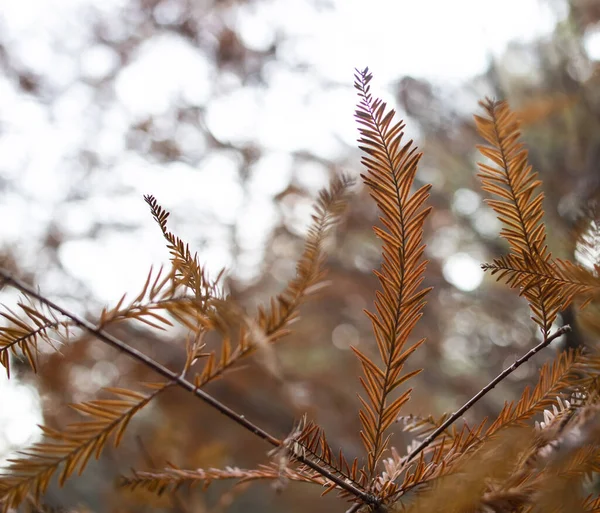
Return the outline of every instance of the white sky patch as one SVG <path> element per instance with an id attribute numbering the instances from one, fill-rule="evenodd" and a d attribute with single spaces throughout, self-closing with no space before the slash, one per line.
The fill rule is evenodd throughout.
<path id="1" fill-rule="evenodd" d="M 274 29 L 275 25 L 271 14 L 272 2 L 264 1 L 263 2 L 249 3 L 242 4 L 237 12 L 236 23 L 236 28 L 242 41 L 248 47 L 257 51 L 266 51 L 275 41 L 276 33 Z"/>
<path id="2" fill-rule="evenodd" d="M 452 206 L 455 211 L 462 215 L 472 215 L 477 211 L 481 203 L 481 197 L 474 191 L 465 188 L 461 188 L 455 191 Z"/>
<path id="3" fill-rule="evenodd" d="M 477 212 L 472 215 L 473 225 L 478 232 L 487 237 L 494 238 L 498 236 L 502 228 L 502 224 L 498 219 L 496 215 L 492 209 L 486 206 L 486 207 L 478 209 Z"/>
<path id="4" fill-rule="evenodd" d="M 314 207 L 313 202 L 304 198 L 297 198 L 292 201 L 286 201 L 290 197 L 285 197 L 281 204 L 281 206 L 289 229 L 300 236 L 304 236 L 312 222 L 312 216 L 314 212 Z"/>
<path id="5" fill-rule="evenodd" d="M 359 345 L 360 339 L 360 333 L 354 325 L 347 323 L 343 323 L 336 326 L 333 331 L 331 336 L 333 345 L 337 348 L 343 350 L 349 350 L 351 346 L 355 346 Z"/>
<path id="6" fill-rule="evenodd" d="M 262 196 L 272 197 L 283 191 L 287 186 L 290 180 L 291 175 L 292 159 L 289 154 L 282 152 L 264 154 L 253 167 L 252 165 L 252 174 L 249 183 L 249 190 L 251 194 Z"/>
<path id="7" fill-rule="evenodd" d="M 228 142 L 237 143 L 243 143 L 256 136 L 256 121 L 260 113 L 260 90 L 252 87 L 241 88 L 214 99 L 207 105 L 206 122 L 209 129 L 217 139 Z"/>
<path id="8" fill-rule="evenodd" d="M 600 266 L 600 227 L 595 221 L 591 221 L 588 229 L 583 233 L 581 238 L 582 240 L 577 242 L 575 253 L 576 260 L 592 272 L 595 272 L 597 266 Z"/>
<path id="9" fill-rule="evenodd" d="M 74 276 L 86 282 L 99 300 L 111 304 L 115 304 L 125 291 L 141 290 L 150 267 L 154 263 L 149 258 L 148 251 L 140 243 L 140 234 L 133 232 L 125 234 L 111 234 L 92 239 L 71 240 L 62 244 L 59 250 L 59 258 Z M 88 264 L 93 261 L 93 268 Z"/>
<path id="10" fill-rule="evenodd" d="M 203 160 L 199 169 L 181 162 L 175 162 L 165 165 L 154 165 L 132 155 L 128 162 L 122 165 L 122 182 L 133 191 L 137 192 L 140 201 L 144 206 L 142 194 L 153 194 L 164 209 L 175 208 L 187 210 L 193 207 L 194 212 L 190 212 L 191 219 L 195 216 L 210 214 L 223 223 L 233 223 L 243 200 L 243 191 L 238 178 L 238 158 L 235 152 L 222 151 L 211 153 Z"/>
<path id="11" fill-rule="evenodd" d="M 186 102 L 195 105 L 203 105 L 210 96 L 212 75 L 212 65 L 201 53 L 182 38 L 172 35 L 160 35 L 144 43 L 140 49 L 137 57 L 131 64 L 121 71 L 116 82 L 116 91 L 119 98 L 134 115 L 142 116 L 162 114 L 170 108 L 180 94 Z"/>
<path id="12" fill-rule="evenodd" d="M 320 163 L 312 161 L 300 162 L 295 166 L 294 173 L 295 179 L 300 185 L 311 193 L 315 197 L 321 189 L 328 185 L 328 178 L 326 173 L 327 169 Z"/>
<path id="13" fill-rule="evenodd" d="M 595 30 L 591 30 L 587 33 L 584 38 L 584 47 L 590 59 L 597 61 L 600 61 L 600 26 L 596 26 Z"/>
<path id="14" fill-rule="evenodd" d="M 390 2 L 386 0 L 371 0 L 367 9 L 363 0 L 334 0 L 335 11 L 315 12 L 300 0 L 282 0 L 274 4 L 279 15 L 276 19 L 286 32 L 292 34 L 295 40 L 285 55 L 293 60 L 311 62 L 330 79 L 345 84 L 348 79 L 348 70 L 368 65 L 383 83 L 404 74 L 420 76 L 434 80 L 464 80 L 466 76 L 478 73 L 486 66 L 490 54 L 501 51 L 508 40 L 529 41 L 552 30 L 556 21 L 555 16 L 547 4 L 538 0 L 506 0 L 499 4 L 490 4 L 476 0 L 459 0 L 451 2 L 432 0 L 421 0 L 417 2 Z"/>
<path id="15" fill-rule="evenodd" d="M 288 70 L 280 63 L 271 66 L 266 73 L 269 86 L 262 94 L 259 115 L 255 120 L 256 128 L 256 136 L 262 145 L 270 149 L 284 151 L 297 151 L 306 150 L 324 158 L 337 158 L 342 147 L 332 132 L 333 127 L 340 116 L 352 125 L 351 116 L 355 105 L 350 106 L 350 111 L 343 113 L 329 105 L 324 108 L 324 103 L 318 101 L 319 97 L 327 93 L 316 77 L 303 73 Z M 347 79 L 351 79 L 351 68 Z M 228 117 L 232 117 L 233 111 Z"/>
<path id="16" fill-rule="evenodd" d="M 329 129 L 346 144 L 349 146 L 354 146 L 358 138 L 358 132 L 354 116 L 357 100 L 354 88 L 329 88 L 314 95 L 311 99 L 309 106 L 310 109 L 318 113 L 320 119 L 328 119 L 330 125 Z"/>
<path id="17" fill-rule="evenodd" d="M 469 292 L 478 288 L 482 282 L 484 273 L 480 266 L 480 262 L 468 254 L 464 253 L 457 253 L 447 258 L 444 263 L 442 268 L 443 274 L 446 280 L 460 290 Z"/>
<path id="18" fill-rule="evenodd" d="M 238 221 L 239 232 L 238 233 L 238 242 L 244 248 L 254 250 L 263 249 L 266 242 L 266 237 L 274 226 L 280 221 L 278 213 L 272 201 L 262 198 L 255 198 L 251 197 L 249 202 L 241 211 Z"/>
<path id="19" fill-rule="evenodd" d="M 236 262 L 235 275 L 237 279 L 249 282 L 256 278 L 258 269 L 263 265 L 265 256 L 265 247 L 271 231 L 280 221 L 280 215 L 270 197 L 259 194 L 255 196 L 250 195 L 247 202 L 241 210 L 237 223 L 238 228 L 236 241 L 242 250 L 240 256 Z"/>
<path id="20" fill-rule="evenodd" d="M 80 60 L 80 68 L 84 77 L 97 80 L 104 78 L 110 73 L 114 71 L 119 64 L 119 57 L 116 51 L 107 45 L 98 44 L 85 50 L 82 54 Z"/>
<path id="21" fill-rule="evenodd" d="M 0 413 L 0 455 L 5 454 L 10 450 L 38 440 L 41 434 L 37 425 L 42 423 L 43 419 L 40 407 L 40 398 L 35 388 L 18 382 L 15 378 L 7 379 L 4 369 L 0 369 L 0 396 L 2 400 L 2 407 Z"/>

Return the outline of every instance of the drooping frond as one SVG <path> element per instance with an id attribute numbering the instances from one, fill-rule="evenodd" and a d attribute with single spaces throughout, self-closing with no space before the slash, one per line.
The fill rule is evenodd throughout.
<path id="1" fill-rule="evenodd" d="M 546 245 L 546 233 L 543 218 L 544 213 L 542 204 L 544 196 L 539 190 L 541 182 L 527 160 L 527 152 L 519 141 L 520 133 L 518 121 L 505 102 L 487 99 L 479 104 L 485 109 L 487 117 L 474 116 L 479 134 L 492 146 L 477 146 L 481 154 L 491 160 L 492 164 L 478 163 L 483 189 L 499 198 L 487 200 L 488 204 L 496 211 L 498 218 L 504 225 L 500 235 L 508 241 L 512 252 L 518 258 L 533 272 L 544 276 L 551 275 L 551 256 Z M 562 296 L 555 296 L 547 283 L 538 283 L 524 293 L 532 308 L 534 321 L 540 326 L 544 336 L 548 336 L 552 325 L 563 302 Z"/>
<path id="2" fill-rule="evenodd" d="M 544 364 L 540 370 L 538 381 L 532 391 L 528 386 L 523 391 L 521 397 L 516 404 L 512 402 L 507 402 L 497 417 L 487 429 L 484 436 L 488 437 L 500 430 L 510 426 L 523 425 L 536 414 L 542 414 L 545 409 L 552 408 L 555 400 L 573 389 L 580 382 L 581 368 L 588 360 L 580 353 L 572 351 L 566 351 L 559 354 L 553 362 Z M 587 365 L 589 372 L 592 369 Z"/>
<path id="3" fill-rule="evenodd" d="M 549 261 L 542 267 L 536 265 L 529 258 L 514 254 L 510 254 L 494 259 L 492 264 L 483 264 L 482 268 L 491 272 L 491 275 L 497 275 L 496 280 L 505 282 L 512 288 L 518 288 L 520 295 L 524 295 L 529 300 L 537 318 L 541 319 L 544 314 L 549 318 L 555 318 L 558 312 L 565 309 L 576 298 L 581 298 L 584 304 L 600 293 L 600 281 L 579 267 L 567 261 L 559 260 Z M 544 313 L 537 305 L 545 305 L 548 310 Z M 548 298 L 557 298 L 549 302 Z"/>
<path id="4" fill-rule="evenodd" d="M 516 429 L 526 428 L 520 433 L 528 433 L 531 427 L 526 421 L 538 414 L 542 414 L 546 408 L 552 407 L 556 398 L 584 384 L 580 379 L 582 366 L 596 368 L 597 364 L 590 361 L 579 353 L 572 352 L 561 354 L 551 365 L 547 364 L 541 369 L 539 381 L 533 391 L 526 389 L 517 404 L 507 403 L 494 422 L 486 428 L 487 423 L 485 419 L 472 429 L 465 424 L 461 430 L 451 430 L 452 437 L 448 439 L 443 437 L 430 447 L 431 458 L 425 459 L 422 451 L 419 459 L 411 464 L 409 468 L 399 468 L 405 472 L 403 482 L 397 486 L 396 496 L 402 496 L 415 487 L 422 486 L 446 476 L 454 475 L 464 469 L 472 454 L 476 453 L 498 438 L 499 434 L 505 438 L 504 432 L 512 432 Z M 504 500 L 506 493 L 498 491 L 504 488 L 496 488 L 486 500 L 491 502 Z M 531 473 L 528 471 L 523 473 L 517 472 L 514 477 L 518 482 L 521 474 L 526 477 Z M 533 452 L 538 451 L 534 446 Z"/>
<path id="5" fill-rule="evenodd" d="M 195 383 L 198 388 L 218 377 L 242 357 L 250 354 L 260 347 L 268 349 L 269 345 L 288 334 L 288 325 L 295 320 L 299 313 L 299 308 L 311 292 L 315 290 L 326 274 L 323 269 L 324 258 L 323 243 L 332 228 L 339 220 L 345 209 L 349 193 L 349 189 L 354 182 L 352 178 L 344 175 L 333 179 L 328 188 L 320 192 L 307 236 L 303 252 L 297 264 L 296 275 L 288 284 L 283 292 L 271 300 L 270 308 L 259 307 L 256 319 L 243 319 L 238 345 L 233 348 L 229 338 L 225 335 L 220 354 L 213 353 L 207 358 L 202 372 L 196 376 Z"/>
<path id="6" fill-rule="evenodd" d="M 10 379 L 10 353 L 15 355 L 19 353 L 26 358 L 33 370 L 37 372 L 38 341 L 43 341 L 56 351 L 55 342 L 61 343 L 68 340 L 73 326 L 68 320 L 60 320 L 54 312 L 41 306 L 28 305 L 24 301 L 20 301 L 17 305 L 21 311 L 19 315 L 4 305 L 5 311 L 0 314 L 9 324 L 0 327 L 0 364 L 6 369 L 7 375 Z"/>
<path id="7" fill-rule="evenodd" d="M 427 481 L 420 480 L 421 490 L 426 490 L 422 497 L 417 496 L 412 511 L 495 511 L 504 513 L 561 511 L 570 512 L 581 511 L 582 498 L 579 494 L 583 480 L 598 469 L 598 444 L 589 442 L 597 439 L 597 410 L 588 419 L 591 425 L 583 427 L 579 419 L 564 426 L 565 420 L 558 417 L 568 412 L 569 406 L 564 409 L 546 429 L 552 433 L 542 433 L 527 426 L 512 427 L 491 438 L 484 438 L 471 445 L 472 449 L 465 451 L 448 452 L 446 458 L 442 459 Z M 557 429 L 554 423 L 559 424 L 562 429 Z M 473 457 L 480 462 L 475 464 Z M 494 461 L 497 456 L 502 459 Z"/>
<path id="8" fill-rule="evenodd" d="M 130 477 L 123 476 L 120 480 L 120 486 L 131 490 L 144 489 L 160 495 L 168 491 L 171 492 L 185 486 L 202 486 L 205 490 L 213 481 L 225 481 L 234 480 L 238 484 L 251 481 L 262 480 L 270 480 L 275 481 L 286 480 L 322 484 L 319 480 L 315 481 L 311 478 L 288 467 L 282 468 L 273 463 L 268 465 L 261 465 L 256 469 L 241 469 L 237 467 L 227 467 L 223 469 L 203 469 L 187 470 L 181 469 L 171 464 L 163 470 L 158 472 L 145 472 L 137 471 Z"/>
<path id="9" fill-rule="evenodd" d="M 123 295 L 116 305 L 111 309 L 104 308 L 101 313 L 98 323 L 98 328 L 103 329 L 109 324 L 122 320 L 133 319 L 137 320 L 157 329 L 164 329 L 164 325 L 172 326 L 171 321 L 157 312 L 161 310 L 167 310 L 165 303 L 173 298 L 174 290 L 171 284 L 172 276 L 168 275 L 162 278 L 162 268 L 154 275 L 151 267 L 143 287 L 140 293 L 126 305 L 125 303 L 126 295 Z"/>
<path id="10" fill-rule="evenodd" d="M 275 340 L 287 334 L 287 326 L 298 316 L 298 308 L 308 295 L 315 290 L 323 280 L 326 274 L 323 266 L 325 259 L 323 244 L 330 231 L 337 223 L 345 210 L 349 196 L 349 189 L 354 183 L 354 179 L 347 175 L 343 174 L 333 178 L 328 188 L 321 189 L 315 206 L 311 224 L 306 237 L 303 252 L 296 266 L 296 277 L 289 282 L 284 291 L 271 301 L 270 309 L 259 308 L 257 320 L 260 327 L 271 340 Z"/>
<path id="11" fill-rule="evenodd" d="M 151 268 L 142 289 L 136 297 L 126 303 L 126 295 L 122 296 L 115 306 L 109 309 L 103 309 L 98 322 L 98 329 L 104 329 L 110 324 L 127 320 L 136 320 L 156 329 L 163 329 L 174 324 L 167 315 L 194 332 L 202 332 L 214 329 L 219 322 L 215 320 L 219 314 L 216 310 L 222 310 L 223 301 L 215 297 L 206 296 L 201 300 L 184 292 L 175 277 L 177 269 L 173 268 L 171 272 L 163 275 L 161 268 L 156 274 Z M 210 288 L 215 289 L 216 285 L 212 284 Z"/>
<path id="12" fill-rule="evenodd" d="M 167 221 L 170 213 L 162 208 L 153 195 L 147 195 L 143 197 L 150 207 L 152 215 L 159 225 L 164 237 L 169 242 L 167 246 L 171 254 L 171 261 L 176 272 L 175 277 L 177 284 L 182 284 L 190 289 L 197 300 L 201 301 L 216 297 L 218 297 L 217 286 L 223 271 L 218 276 L 216 280 L 212 281 L 208 280 L 204 268 L 200 265 L 197 253 L 192 254 L 188 244 L 168 230 L 167 225 Z"/>
<path id="13" fill-rule="evenodd" d="M 462 465 L 463 459 L 498 437 L 499 432 L 523 427 L 529 429 L 530 425 L 527 421 L 537 414 L 543 414 L 544 421 L 541 425 L 546 431 L 541 438 L 537 437 L 531 449 L 527 451 L 531 456 L 524 456 L 524 461 L 533 460 L 543 447 L 555 440 L 562 429 L 581 405 L 595 402 L 598 395 L 598 374 L 600 370 L 600 358 L 575 352 L 560 353 L 551 366 L 547 364 L 541 369 L 539 381 L 533 391 L 527 388 L 517 404 L 507 403 L 494 422 L 486 428 L 486 419 L 472 429 L 465 425 L 460 432 L 452 428 L 450 439 L 441 436 L 433 445 L 427 447 L 433 458 L 425 460 L 422 450 L 417 464 L 413 461 L 407 469 L 406 458 L 400 458 L 398 474 L 404 473 L 404 480 L 397 488 L 395 495 L 402 496 L 412 489 L 456 472 L 456 464 Z M 536 485 L 528 479 L 532 474 L 531 465 L 523 463 L 521 470 L 516 471 L 509 482 L 489 492 L 487 500 L 501 502 L 510 495 L 505 493 L 507 487 L 518 495 L 523 494 L 525 489 L 536 489 Z M 420 422 L 416 425 L 424 425 L 427 432 L 429 422 Z M 388 502 L 392 497 L 388 495 L 383 498 Z M 547 411 L 551 406 L 553 414 Z M 570 401 L 561 399 L 568 396 Z M 552 430 L 546 429 L 551 424 Z"/>
<path id="14" fill-rule="evenodd" d="M 113 399 L 95 400 L 71 406 L 83 415 L 91 417 L 92 420 L 71 424 L 63 431 L 42 427 L 46 441 L 35 444 L 26 451 L 20 453 L 22 457 L 9 460 L 10 465 L 0 477 L 0 502 L 5 513 L 11 508 L 15 508 L 28 496 L 32 496 L 37 501 L 45 492 L 53 475 L 62 467 L 58 480 L 61 487 L 77 469 L 80 475 L 85 468 L 91 456 L 99 457 L 109 438 L 113 438 L 115 447 L 119 444 L 132 417 L 160 393 L 173 384 L 167 383 L 148 385 L 153 392 L 144 394 L 121 388 L 111 388 L 105 389 L 117 397 Z"/>
<path id="15" fill-rule="evenodd" d="M 360 127 L 360 148 L 367 154 L 361 159 L 368 172 L 363 178 L 380 210 L 383 228 L 373 228 L 383 243 L 383 261 L 381 270 L 376 272 L 382 287 L 375 300 L 375 313 L 367 312 L 371 320 L 381 360 L 379 365 L 354 347 L 363 369 L 361 383 L 367 395 L 361 401 L 360 417 L 362 425 L 361 437 L 368 454 L 367 474 L 370 480 L 374 478 L 378 464 L 387 446 L 386 431 L 396 420 L 402 407 L 409 399 L 410 389 L 392 400 L 392 393 L 401 385 L 420 371 L 402 373 L 405 361 L 424 340 L 420 340 L 406 348 L 409 335 L 420 317 L 425 304 L 424 297 L 430 289 L 421 288 L 426 262 L 422 258 L 424 247 L 422 240 L 424 221 L 430 210 L 425 206 L 430 184 L 413 191 L 415 175 L 420 157 L 411 141 L 403 143 L 403 122 L 393 123 L 394 113 L 382 100 L 372 98 L 369 85 L 372 75 L 366 69 L 356 74 L 355 84 L 360 100 L 355 116 Z"/>

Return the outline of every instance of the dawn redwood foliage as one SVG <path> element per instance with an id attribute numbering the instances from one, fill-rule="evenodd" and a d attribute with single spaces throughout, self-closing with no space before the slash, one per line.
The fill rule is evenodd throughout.
<path id="1" fill-rule="evenodd" d="M 269 351 L 289 333 L 302 305 L 321 284 L 325 275 L 323 242 L 344 212 L 353 180 L 345 175 L 335 178 L 319 196 L 294 280 L 268 304 L 249 314 L 222 292 L 218 278 L 210 280 L 196 254 L 166 226 L 169 214 L 152 195 L 144 197 L 166 241 L 172 260 L 169 270 L 149 271 L 145 285 L 132 301 L 122 297 L 113 308 L 103 310 L 94 323 L 73 314 L 1 269 L 3 282 L 19 290 L 25 298 L 2 312 L 7 324 L 0 329 L 0 362 L 10 377 L 11 356 L 25 358 L 34 370 L 39 366 L 38 343 L 52 346 L 84 332 L 115 348 L 156 372 L 157 382 L 132 384 L 132 389 L 108 388 L 104 398 L 71 405 L 85 419 L 60 428 L 43 427 L 44 438 L 10 461 L 0 479 L 0 498 L 5 512 L 27 501 L 40 502 L 55 474 L 60 485 L 84 469 L 91 457 L 98 458 L 109 441 L 118 446 L 132 418 L 165 390 L 178 386 L 216 409 L 273 447 L 266 462 L 254 469 L 228 468 L 183 469 L 173 464 L 164 469 L 136 470 L 119 478 L 119 486 L 165 494 L 185 485 L 209 485 L 214 481 L 246 482 L 266 479 L 281 487 L 289 480 L 314 485 L 323 493 L 336 492 L 350 511 L 471 512 L 600 511 L 600 497 L 589 488 L 590 479 L 600 468 L 600 359 L 592 350 L 560 352 L 553 362 L 542 367 L 536 387 L 524 389 L 518 402 L 507 402 L 495 418 L 468 426 L 461 418 L 470 407 L 522 364 L 570 328 L 566 326 L 554 328 L 558 313 L 575 302 L 584 307 L 600 298 L 600 261 L 592 271 L 553 256 L 547 248 L 541 185 L 520 140 L 519 122 L 505 102 L 487 99 L 481 103 L 483 115 L 474 116 L 478 131 L 488 145 L 478 147 L 484 160 L 478 165 L 482 187 L 503 226 L 501 236 L 507 240 L 510 252 L 482 266 L 529 301 L 532 321 L 539 327 L 542 339 L 456 411 L 437 418 L 411 416 L 405 407 L 411 395 L 410 381 L 421 369 L 407 371 L 404 364 L 425 341 L 411 338 L 425 306 L 429 288 L 423 286 L 427 263 L 424 256 L 423 228 L 431 208 L 427 203 L 431 185 L 414 186 L 421 154 L 412 142 L 404 140 L 404 124 L 395 120 L 395 112 L 370 94 L 370 70 L 356 72 L 355 83 L 359 98 L 356 114 L 365 171 L 362 177 L 380 211 L 380 225 L 373 229 L 382 243 L 382 265 L 376 272 L 380 285 L 372 310 L 366 312 L 371 322 L 377 350 L 373 355 L 353 347 L 363 371 L 358 378 L 363 388 L 357 402 L 364 456 L 349 459 L 342 448 L 331 448 L 323 428 L 304 415 L 286 437 L 276 437 L 204 391 L 206 385 L 219 378 L 259 349 Z M 186 354 L 184 367 L 171 370 L 105 330 L 130 319 L 161 331 L 175 325 L 187 330 L 180 349 Z M 394 428 L 414 433 L 414 441 L 405 454 L 390 444 Z M 219 350 L 207 350 L 204 338 L 210 333 L 219 335 Z M 543 413 L 543 422 L 533 422 L 533 417 Z"/>

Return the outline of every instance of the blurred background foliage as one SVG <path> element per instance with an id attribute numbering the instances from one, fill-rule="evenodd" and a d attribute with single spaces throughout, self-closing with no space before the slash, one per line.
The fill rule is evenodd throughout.
<path id="1" fill-rule="evenodd" d="M 250 312 L 281 290 L 293 275 L 315 194 L 337 172 L 360 173 L 359 153 L 354 144 L 352 69 L 334 62 L 317 65 L 321 41 L 311 40 L 311 24 L 327 23 L 335 47 L 340 3 L 319 0 L 290 3 L 264 0 L 138 0 L 30 2 L 36 14 L 21 15 L 17 4 L 6 0 L 0 3 L 0 196 L 2 265 L 70 308 L 95 319 L 104 304 L 115 304 L 122 293 L 139 291 L 151 264 L 167 263 L 168 253 L 141 195 L 149 192 L 171 213 L 170 228 L 196 248 L 213 273 L 227 266 L 229 294 Z M 476 176 L 477 138 L 472 117 L 484 95 L 506 98 L 522 118 L 531 161 L 543 181 L 550 247 L 556 256 L 587 262 L 574 241 L 591 227 L 583 214 L 594 206 L 600 192 L 600 3 L 596 0 L 556 0 L 539 4 L 554 16 L 551 29 L 532 38 L 516 40 L 489 55 L 483 73 L 447 81 L 357 61 L 354 66 L 370 65 L 375 75 L 374 93 L 394 104 L 425 154 L 417 180 L 432 183 L 432 212 L 426 233 L 428 265 L 426 284 L 435 288 L 413 338 L 428 337 L 408 365 L 426 370 L 413 381 L 414 391 L 406 413 L 429 415 L 454 410 L 539 339 L 524 302 L 478 268 L 505 251 L 493 213 L 483 201 Z M 378 214 L 365 189 L 358 185 L 347 217 L 328 243 L 329 286 L 305 306 L 292 334 L 277 345 L 277 372 L 258 355 L 207 390 L 277 436 L 285 436 L 303 412 L 326 428 L 331 445 L 344 447 L 347 457 L 361 456 L 357 399 L 359 366 L 348 346 L 375 351 L 366 309 L 371 307 L 377 282 L 372 272 L 380 263 L 380 247 L 371 230 Z M 63 489 L 51 488 L 46 505 L 84 511 L 281 511 L 292 512 L 342 510 L 343 504 L 304 485 L 291 485 L 281 494 L 261 483 L 227 492 L 229 486 L 214 485 L 206 492 L 182 490 L 170 498 L 115 491 L 114 479 L 129 468 L 152 469 L 171 461 L 182 467 L 254 466 L 265 461 L 269 447 L 179 390 L 170 390 L 134 420 L 119 451 L 111 450 Z M 0 455 L 6 456 L 39 436 L 36 421 L 59 427 L 76 418 L 66 404 L 96 397 L 104 385 L 128 387 L 157 377 L 94 340 L 83 337 L 62 347 L 60 354 L 43 355 L 38 376 L 15 361 L 16 377 L 2 384 Z M 534 378 L 541 363 L 562 348 L 593 344 L 599 330 L 570 309 L 562 316 L 575 330 L 517 371 L 466 416 L 469 423 L 496 412 Z M 175 370 L 185 357 L 180 333 L 155 333 L 135 325 L 120 325 L 113 332 Z M 421 42 L 410 48 L 369 49 L 391 63 L 396 52 L 419 54 Z M 489 26 L 474 28 L 470 46 L 496 22 L 489 18 Z M 426 39 L 442 53 L 445 42 L 430 31 Z M 391 442 L 402 451 L 411 439 L 399 433 Z M 4 289 L 1 300 L 10 305 L 16 294 Z M 427 28 L 431 20 L 403 20 Z"/>

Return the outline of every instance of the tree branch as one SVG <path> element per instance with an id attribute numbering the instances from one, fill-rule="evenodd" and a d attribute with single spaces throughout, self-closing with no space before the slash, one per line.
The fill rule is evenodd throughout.
<path id="1" fill-rule="evenodd" d="M 407 464 L 417 456 L 451 425 L 485 395 L 509 375 L 538 352 L 549 345 L 552 341 L 566 333 L 571 329 L 569 325 L 565 325 L 557 330 L 555 333 L 549 336 L 516 361 L 510 366 L 504 370 L 495 378 L 470 399 L 458 410 L 454 413 L 441 425 L 431 434 L 418 445 L 406 458 L 404 463 Z"/>
<path id="2" fill-rule="evenodd" d="M 193 384 L 141 352 L 103 330 L 96 328 L 93 324 L 58 305 L 37 292 L 32 288 L 11 275 L 8 271 L 0 268 L 0 275 L 6 283 L 10 284 L 25 294 L 34 298 L 68 318 L 78 326 L 110 346 L 126 354 L 199 398 L 233 421 L 267 442 L 276 447 L 282 447 L 282 441 L 276 438 L 241 415 L 237 413 L 213 397 L 202 390 L 197 388 Z M 379 504 L 379 500 L 375 497 L 332 473 L 318 464 L 300 454 L 293 454 L 294 458 L 345 490 L 369 504 Z"/>

